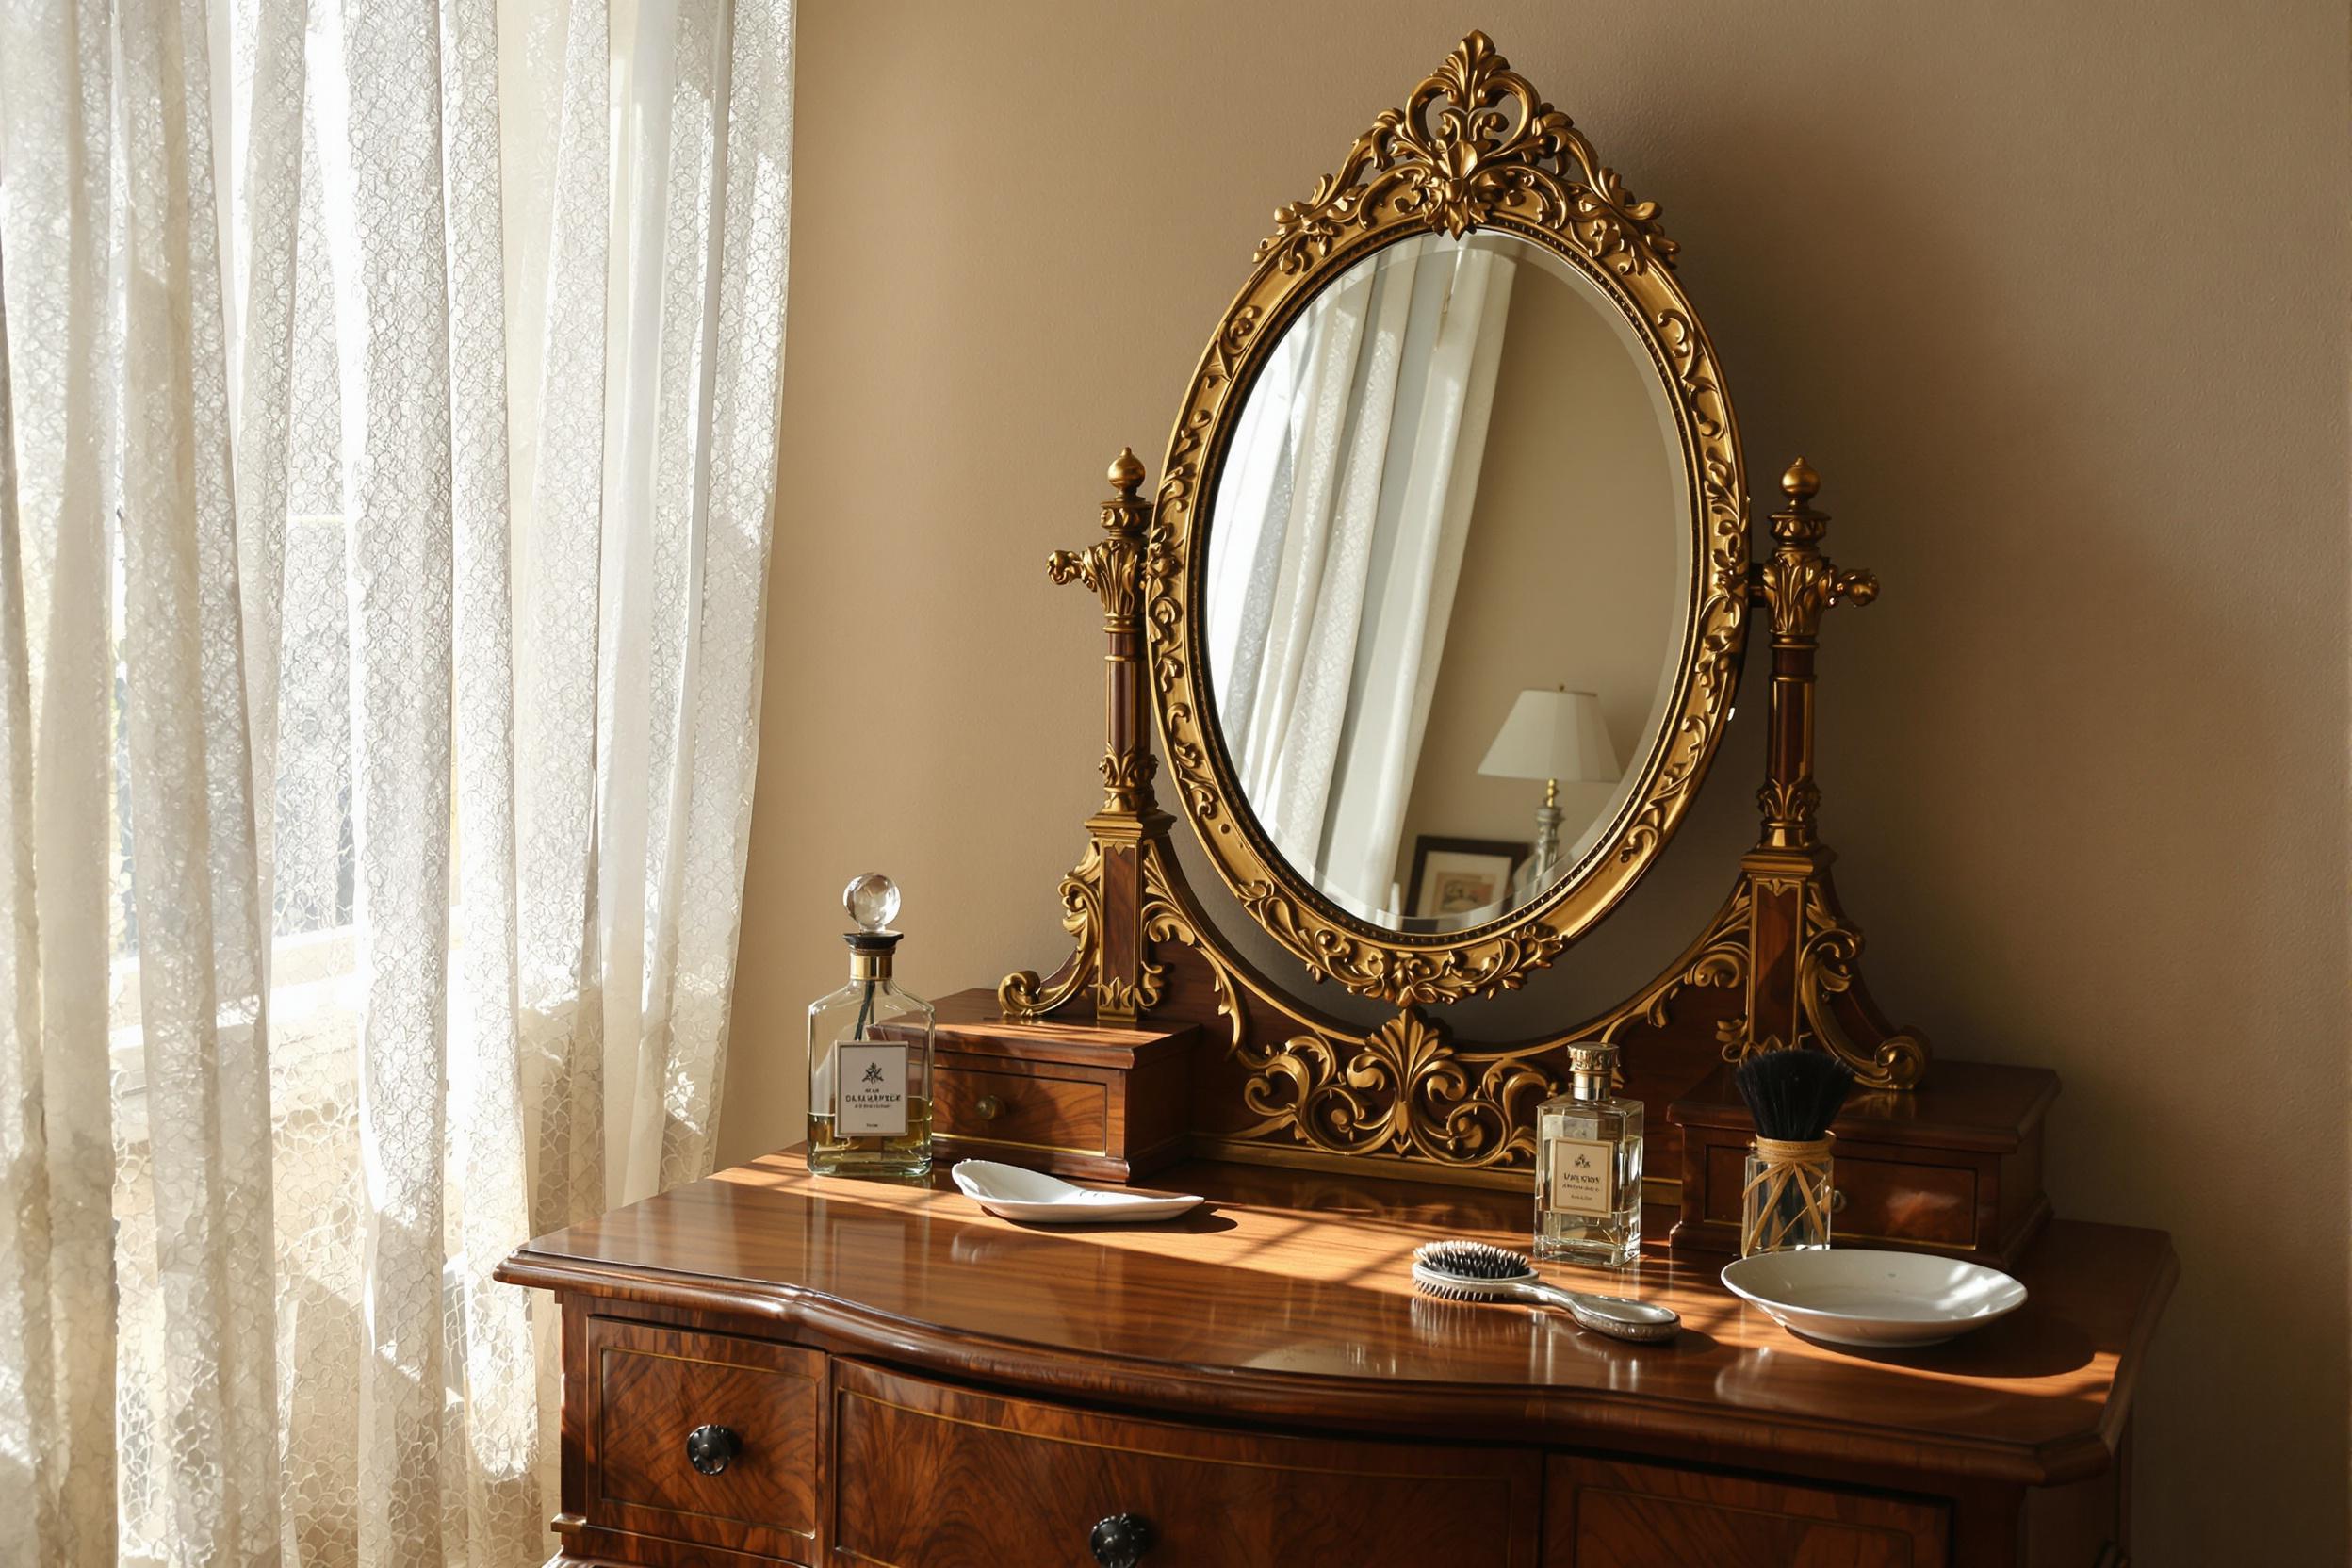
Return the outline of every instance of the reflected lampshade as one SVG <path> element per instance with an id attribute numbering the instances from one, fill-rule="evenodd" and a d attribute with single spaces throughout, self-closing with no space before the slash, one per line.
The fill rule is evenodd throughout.
<path id="1" fill-rule="evenodd" d="M 1478 771 L 1484 776 L 1513 778 L 1591 782 L 1615 782 L 1623 773 L 1605 724 L 1599 700 L 1592 692 L 1529 689 L 1521 692 Z"/>

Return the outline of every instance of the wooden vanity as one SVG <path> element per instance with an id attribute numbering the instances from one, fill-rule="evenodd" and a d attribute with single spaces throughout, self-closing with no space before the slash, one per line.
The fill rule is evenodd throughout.
<path id="1" fill-rule="evenodd" d="M 933 1112 L 939 1175 L 917 1186 L 814 1178 L 789 1150 L 531 1243 L 498 1276 L 560 1296 L 564 1320 L 563 1560 L 573 1565 L 1206 1568 L 1914 1568 L 2126 1563 L 2130 1396 L 2177 1267 L 2165 1235 L 2054 1217 L 2041 1180 L 2055 1076 L 2033 1068 L 1945 1062 L 1873 1002 L 1818 826 L 1816 658 L 1827 612 L 1877 597 L 1876 578 L 1827 557 L 1820 476 L 1799 458 L 1758 530 L 1724 372 L 1675 270 L 1680 248 L 1575 126 L 1475 32 L 1275 220 L 1188 383 L 1155 488 L 1131 449 L 1112 463 L 1098 538 L 1046 564 L 1101 600 L 1102 800 L 1055 895 L 1071 948 L 1056 966 L 948 999 L 927 1055 L 923 1023 L 815 1041 L 811 1093 L 840 1128 L 841 1046 L 886 1054 Z M 1724 1290 L 1718 1272 L 1740 1235 L 1752 1131 L 1731 1065 L 1787 1050 L 1827 1053 L 1854 1073 L 1828 1207 L 1838 1245 L 1936 1250 L 2012 1272 L 2030 1294 L 2016 1313 L 1940 1348 L 1866 1353 L 1801 1340 Z M 1665 968 L 1594 1017 L 1544 1009 L 1534 985 L 1657 864 L 1723 745 L 1750 662 L 1759 828 L 1716 911 Z M 1527 1246 L 1536 1193 L 1601 1181 L 1578 1149 L 1599 1152 L 1612 1249 L 1644 1202 L 1641 1263 L 1595 1286 L 1672 1306 L 1685 1326 L 1673 1343 L 1635 1346 L 1582 1332 L 1561 1313 L 1417 1298 L 1409 1254 L 1440 1235 Z M 1211 1208 L 1162 1226 L 1043 1231 L 991 1218 L 945 1183 L 958 1155 L 1207 1195 Z M 1608 1146 L 1564 1133 L 1545 1099 L 1567 1092 L 1611 1102 Z M 1156 788 L 1163 779 L 1222 890 L 1187 876 Z M 1524 990 L 1515 1024 L 1481 1007 Z"/>
<path id="2" fill-rule="evenodd" d="M 2033 1295 L 2016 1315 L 1949 1346 L 1894 1355 L 1847 1351 L 1799 1340 L 1722 1289 L 1717 1262 L 1653 1250 L 1613 1288 L 1674 1306 L 1686 1327 L 1672 1345 L 1629 1346 L 1579 1331 L 1559 1313 L 1417 1298 L 1406 1268 L 1414 1245 L 1448 1233 L 1524 1244 L 1526 1199 L 1460 1187 L 1205 1163 L 1166 1171 L 1161 1185 L 1210 1195 L 1211 1207 L 1163 1226 L 1046 1231 L 992 1218 L 953 1189 L 811 1178 L 790 1150 L 541 1239 L 511 1257 L 499 1276 L 562 1298 L 564 1354 L 562 1561 L 580 1564 L 1090 1565 L 1097 1525 L 1132 1515 L 1152 1542 L 1137 1561 L 1192 1568 L 1426 1564 L 1604 1568 L 2122 1564 L 2125 1443 L 2132 1385 L 2177 1266 L 2161 1233 L 2056 1221 L 2014 1270 Z"/>

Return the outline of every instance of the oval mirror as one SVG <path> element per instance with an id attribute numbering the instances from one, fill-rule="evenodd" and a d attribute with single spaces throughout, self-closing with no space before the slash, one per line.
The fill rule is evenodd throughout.
<path id="1" fill-rule="evenodd" d="M 1750 586 L 1745 490 L 1738 437 L 1710 344 L 1673 272 L 1677 248 L 1576 128 L 1474 34 L 1397 108 L 1382 113 L 1304 200 L 1285 204 L 1200 359 L 1173 432 L 1136 586 L 1163 752 L 1177 800 L 1244 911 L 1319 978 L 1374 999 L 1417 1005 L 1516 989 L 1625 896 L 1674 832 L 1720 742 L 1737 680 Z"/>
<path id="2" fill-rule="evenodd" d="M 1668 727 L 1695 599 L 1691 511 L 1681 440 L 1664 383 L 1625 313 L 1591 278 L 1546 248 L 1510 233 L 1422 233 L 1365 255 L 1312 298 L 1266 351 L 1241 407 L 1207 508 L 1200 651 L 1237 796 L 1276 855 L 1337 909 L 1393 934 L 1455 934 L 1508 917 L 1579 873 L 1629 802 Z"/>

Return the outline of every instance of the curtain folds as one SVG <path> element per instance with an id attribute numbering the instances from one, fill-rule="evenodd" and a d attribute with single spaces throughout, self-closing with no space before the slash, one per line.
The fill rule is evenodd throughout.
<path id="1" fill-rule="evenodd" d="M 507 1566 L 543 1561 L 554 1446 L 552 1324 L 488 1270 L 526 1237 L 710 1169 L 752 791 L 786 272 L 792 91 L 791 0 L 28 0 L 0 8 L 0 1562 Z"/>
<path id="2" fill-rule="evenodd" d="M 1446 636 L 1483 455 L 1515 265 L 1489 249 L 1440 240 L 1389 250 L 1311 306 L 1301 329 L 1288 334 L 1250 396 L 1221 485 L 1209 572 L 1232 591 L 1209 595 L 1208 658 L 1222 723 L 1245 790 L 1284 857 L 1358 914 L 1396 923 L 1398 848 Z"/>

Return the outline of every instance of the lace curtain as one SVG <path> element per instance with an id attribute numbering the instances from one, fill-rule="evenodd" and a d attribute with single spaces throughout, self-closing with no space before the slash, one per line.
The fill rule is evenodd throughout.
<path id="1" fill-rule="evenodd" d="M 552 1499 L 554 1341 L 543 1310 L 487 1271 L 524 1238 L 707 1171 L 724 1061 L 753 771 L 786 269 L 792 74 L 791 0 L 10 0 L 0 8 L 0 1561 L 507 1567 L 543 1561 Z"/>
<path id="2" fill-rule="evenodd" d="M 1209 574 L 1233 591 L 1208 596 L 1207 662 L 1243 786 L 1283 855 L 1353 912 L 1393 924 L 1403 917 L 1396 869 L 1482 465 L 1516 264 L 1484 246 L 1436 238 L 1387 250 L 1313 306 L 1263 371 L 1235 436 L 1219 497 L 1220 527 L 1211 531 Z"/>

